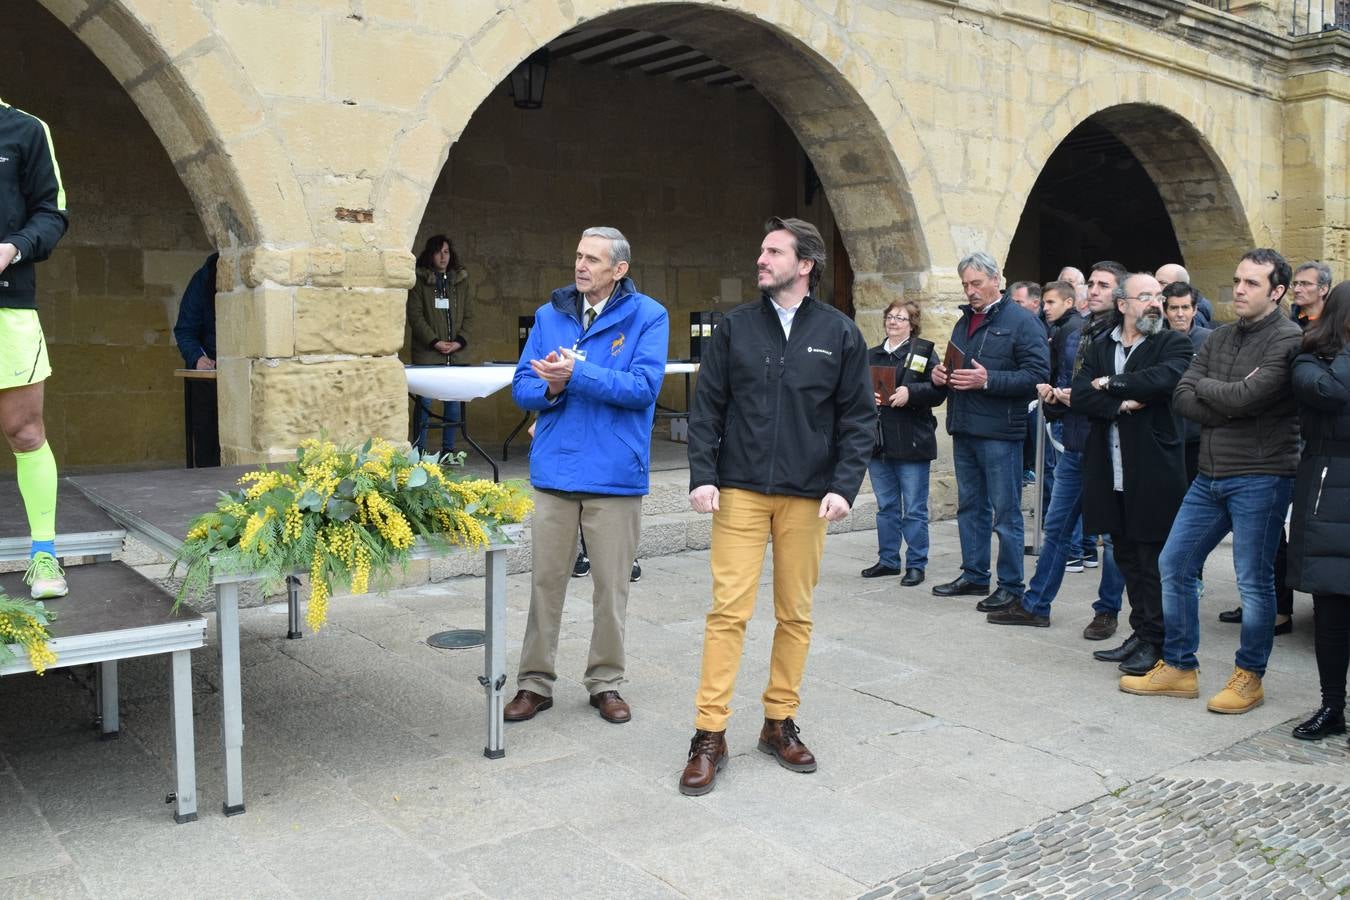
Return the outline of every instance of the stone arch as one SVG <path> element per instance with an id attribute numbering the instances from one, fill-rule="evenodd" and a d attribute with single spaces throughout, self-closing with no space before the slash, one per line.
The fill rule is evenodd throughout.
<path id="1" fill-rule="evenodd" d="M 526 0 L 469 41 L 448 78 L 424 97 L 421 122 L 403 134 L 395 145 L 386 185 L 377 194 L 377 202 L 400 233 L 386 240 L 410 245 L 442 164 L 476 108 L 528 54 L 577 24 L 625 26 L 662 34 L 716 58 L 744 76 L 778 112 L 807 152 L 820 178 L 852 262 L 857 308 L 879 310 L 898 293 L 925 290 L 931 252 L 919 213 L 909 179 L 896 153 L 899 146 L 922 155 L 922 144 L 899 99 L 872 72 L 861 52 L 849 46 L 834 22 L 807 3 L 790 3 L 756 15 L 700 3 L 650 3 L 619 7 L 596 17 L 560 18 L 556 5 Z M 929 173 L 925 196 L 939 198 L 941 193 L 921 158 L 912 166 Z M 888 122 L 878 121 L 877 109 L 886 109 Z M 465 92 L 465 82 L 475 82 L 478 90 Z"/>
<path id="2" fill-rule="evenodd" d="M 1224 122 L 1223 112 L 1175 82 L 1150 74 L 1131 79 L 1108 74 L 1074 87 L 1048 113 L 1039 127 L 1029 134 L 1025 152 L 1014 167 L 1006 194 L 995 216 L 1002 237 L 1010 244 L 1026 201 L 1048 159 L 1070 133 L 1084 121 L 1093 121 L 1108 130 L 1134 154 L 1157 188 L 1172 223 L 1186 263 L 1197 283 L 1227 284 L 1237 252 L 1252 246 L 1254 230 L 1244 202 L 1231 173 L 1244 167 L 1231 164 L 1244 158 Z"/>
<path id="3" fill-rule="evenodd" d="M 171 15 L 151 0 L 111 0 L 92 4 L 79 0 L 38 0 L 98 58 L 128 94 L 163 145 L 195 205 L 212 242 L 220 248 L 253 246 L 262 240 L 297 239 L 309 233 L 309 219 L 294 175 L 264 161 L 288 158 L 276 139 L 262 128 L 265 105 L 209 19 L 193 4 L 176 4 Z"/>

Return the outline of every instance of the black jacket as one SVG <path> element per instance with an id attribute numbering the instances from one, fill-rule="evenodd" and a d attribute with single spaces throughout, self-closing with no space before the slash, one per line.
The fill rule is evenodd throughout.
<path id="1" fill-rule="evenodd" d="M 1025 439 L 1028 404 L 1037 397 L 1036 384 L 1047 382 L 1050 372 L 1048 344 L 1043 326 L 1035 316 L 1005 297 L 993 306 L 973 334 L 967 335 L 973 311 L 969 305 L 961 306 L 962 315 L 952 330 L 951 342 L 964 354 L 964 366 L 969 369 L 976 360 L 989 371 L 988 389 L 950 391 L 946 427 L 949 434 L 1020 442 Z"/>
<path id="2" fill-rule="evenodd" d="M 1091 424 L 1083 461 L 1083 512 L 1085 533 L 1107 533 L 1140 542 L 1164 543 L 1188 487 L 1181 424 L 1172 407 L 1172 393 L 1192 358 L 1191 342 L 1184 336 L 1164 329 L 1133 348 L 1121 374 L 1115 374 L 1116 340 L 1108 339 L 1091 343 L 1072 385 L 1073 409 L 1088 416 Z M 1109 431 L 1112 423 L 1118 426 L 1122 457 L 1123 519 L 1115 495 Z M 1145 406 L 1134 413 L 1120 414 L 1119 408 L 1123 400 L 1136 400 Z M 1105 390 L 1092 387 L 1092 380 L 1105 375 L 1111 376 Z"/>
<path id="3" fill-rule="evenodd" d="M 832 491 L 853 504 L 875 441 L 875 412 L 865 341 L 853 322 L 836 309 L 807 297 L 796 311 L 788 341 L 771 300 L 766 297 L 731 310 L 713 332 L 709 348 L 703 353 L 689 424 L 690 489 L 705 485 L 742 488 L 766 494 L 819 498 Z"/>
<path id="4" fill-rule="evenodd" d="M 46 126 L 41 120 L 0 101 L 0 243 L 12 243 L 19 251 L 20 259 L 0 273 L 0 308 L 36 308 L 35 263 L 47 259 L 68 226 L 65 192 Z"/>
<path id="5" fill-rule="evenodd" d="M 919 338 L 912 338 L 899 345 L 894 351 L 886 352 L 884 342 L 869 351 L 869 365 L 877 367 L 890 366 L 896 368 L 896 385 L 909 387 L 909 399 L 904 407 L 891 407 L 886 396 L 878 408 L 878 443 L 874 451 L 875 456 L 904 461 L 933 461 L 937 456 L 936 433 L 936 419 L 931 410 L 945 399 L 945 389 L 934 386 L 931 381 L 932 371 L 940 363 L 932 342 Z"/>
<path id="6" fill-rule="evenodd" d="M 1330 362 L 1306 353 L 1296 357 L 1293 368 L 1293 391 L 1298 403 L 1304 445 L 1295 483 L 1289 548 L 1287 585 L 1306 592 L 1350 594 L 1350 347 L 1346 347 Z"/>
<path id="7" fill-rule="evenodd" d="M 1190 339 L 1194 354 L 1198 354 L 1208 336 L 1212 333 L 1213 329 L 1201 326 L 1197 321 L 1193 321 L 1191 329 L 1185 336 Z M 1199 443 L 1201 435 L 1201 426 L 1198 422 L 1182 417 L 1185 443 Z"/>

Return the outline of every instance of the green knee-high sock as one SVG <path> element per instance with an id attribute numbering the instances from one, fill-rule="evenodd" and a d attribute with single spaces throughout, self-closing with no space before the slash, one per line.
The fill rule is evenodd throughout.
<path id="1" fill-rule="evenodd" d="M 17 481 L 24 503 L 30 526 L 33 541 L 53 541 L 55 537 L 55 525 L 58 479 L 55 458 L 46 441 L 35 451 L 15 452 Z"/>

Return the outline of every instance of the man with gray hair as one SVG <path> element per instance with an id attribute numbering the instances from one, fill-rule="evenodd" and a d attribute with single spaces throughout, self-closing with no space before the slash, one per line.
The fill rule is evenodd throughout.
<path id="1" fill-rule="evenodd" d="M 628 241 L 616 228 L 585 229 L 575 254 L 574 285 L 554 290 L 550 302 L 540 307 L 514 375 L 513 398 L 521 408 L 539 414 L 530 453 L 530 480 L 535 489 L 530 610 L 521 651 L 517 694 L 504 710 L 507 721 L 524 721 L 551 707 L 561 616 L 579 528 L 587 541 L 593 582 L 593 626 L 584 684 L 599 715 L 611 723 L 629 722 L 632 711 L 617 691 L 625 675 L 624 635 L 631 568 L 639 542 L 642 497 L 649 489 L 651 427 L 668 355 L 669 319 L 660 302 L 638 292 L 628 274 L 631 253 Z"/>
<path id="2" fill-rule="evenodd" d="M 1022 475 L 1022 442 L 1025 435 L 1028 405 L 1038 395 L 1036 386 L 1049 380 L 1049 351 L 1045 332 L 1036 316 L 1001 295 L 999 267 L 989 254 L 977 251 L 959 261 L 958 272 L 968 304 L 954 327 L 943 363 L 933 371 L 933 384 L 949 388 L 947 429 L 953 438 L 954 467 L 958 485 L 958 525 L 962 556 L 962 572 L 954 580 L 933 587 L 936 596 L 980 595 L 989 590 L 991 532 L 998 533 L 997 588 L 976 607 L 986 613 L 1020 603 L 1024 589 L 1024 525 L 1020 505 Z"/>
<path id="3" fill-rule="evenodd" d="M 1332 273 L 1329 264 L 1319 261 L 1310 261 L 1302 264 L 1295 271 L 1291 291 L 1294 297 L 1292 313 L 1302 329 L 1307 330 L 1308 325 L 1320 316 L 1332 284 Z"/>

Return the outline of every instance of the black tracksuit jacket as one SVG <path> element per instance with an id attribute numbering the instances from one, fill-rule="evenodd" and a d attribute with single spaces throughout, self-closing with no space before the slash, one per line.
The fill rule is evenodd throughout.
<path id="1" fill-rule="evenodd" d="M 741 488 L 765 494 L 820 498 L 832 491 L 853 504 L 874 446 L 876 413 L 868 366 L 868 347 L 853 321 L 834 308 L 807 296 L 795 313 L 788 339 L 769 297 L 736 307 L 723 318 L 703 356 L 689 422 L 690 489 L 705 485 Z"/>
<path id="2" fill-rule="evenodd" d="M 21 257 L 0 273 L 0 307 L 36 309 L 36 289 L 35 264 L 46 259 L 67 229 L 66 199 L 47 127 L 41 120 L 0 101 L 0 243 L 13 243 Z"/>

